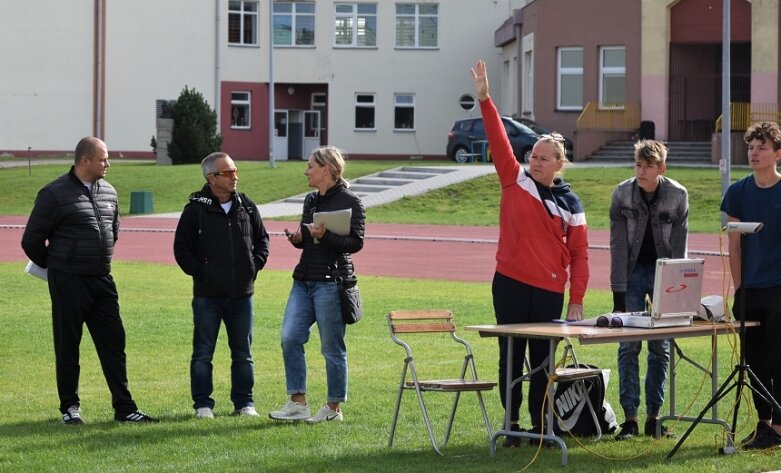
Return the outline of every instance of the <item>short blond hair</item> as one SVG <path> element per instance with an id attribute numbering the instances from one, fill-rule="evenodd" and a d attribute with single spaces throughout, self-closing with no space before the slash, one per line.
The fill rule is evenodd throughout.
<path id="1" fill-rule="evenodd" d="M 639 141 L 634 144 L 634 156 L 635 162 L 643 162 L 649 164 L 655 164 L 659 166 L 666 164 L 666 160 L 668 149 L 662 142 L 648 139 Z"/>

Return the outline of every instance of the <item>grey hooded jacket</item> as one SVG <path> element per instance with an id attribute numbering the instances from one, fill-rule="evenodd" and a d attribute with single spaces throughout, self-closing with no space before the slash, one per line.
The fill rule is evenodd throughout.
<path id="1" fill-rule="evenodd" d="M 622 293 L 626 291 L 628 277 L 632 272 L 639 255 L 646 229 L 647 223 L 650 219 L 658 258 L 685 258 L 687 254 L 688 220 L 688 194 L 686 188 L 674 180 L 661 176 L 656 200 L 648 207 L 642 197 L 641 191 L 634 178 L 621 182 L 613 191 L 610 212 L 610 220 L 611 288 L 614 293 Z"/>

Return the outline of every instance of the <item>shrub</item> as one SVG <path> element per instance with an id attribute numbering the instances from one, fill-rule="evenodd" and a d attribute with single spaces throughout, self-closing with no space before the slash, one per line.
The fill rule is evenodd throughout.
<path id="1" fill-rule="evenodd" d="M 168 146 L 168 152 L 173 164 L 198 163 L 206 156 L 212 152 L 219 151 L 222 143 L 222 138 L 216 131 L 217 118 L 215 113 L 209 106 L 202 94 L 186 86 L 170 110 L 171 116 L 174 120 L 174 124 L 171 141 Z"/>

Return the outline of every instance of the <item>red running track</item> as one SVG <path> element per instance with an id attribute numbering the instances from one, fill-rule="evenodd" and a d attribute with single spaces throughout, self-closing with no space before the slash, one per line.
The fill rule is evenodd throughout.
<path id="1" fill-rule="evenodd" d="M 491 282 L 494 273 L 496 244 L 498 237 L 498 227 L 368 224 L 366 230 L 366 243 L 362 251 L 353 256 L 359 274 L 367 275 L 479 282 Z M 115 259 L 120 260 L 175 264 L 172 248 L 174 232 L 178 220 L 174 218 L 126 217 L 122 220 L 120 237 L 115 250 Z M 689 257 L 704 257 L 706 271 L 703 294 L 723 294 L 723 264 L 719 252 L 719 236 L 712 234 L 689 234 Z M 589 240 L 591 247 L 589 265 L 590 275 L 589 288 L 609 289 L 610 258 L 608 249 L 609 235 L 606 230 L 589 230 Z M 266 221 L 265 225 L 271 236 L 270 256 L 267 269 L 292 270 L 299 258 L 299 251 L 291 246 L 283 235 L 283 228 L 295 226 L 294 222 Z M 26 217 L 0 217 L 0 261 L 25 261 L 26 257 L 19 246 Z"/>

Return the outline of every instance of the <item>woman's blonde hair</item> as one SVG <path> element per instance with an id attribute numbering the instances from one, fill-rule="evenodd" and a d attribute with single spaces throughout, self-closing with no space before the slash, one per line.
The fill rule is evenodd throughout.
<path id="1" fill-rule="evenodd" d="M 569 161 L 566 156 L 565 145 L 565 138 L 559 133 L 554 131 L 548 134 L 541 135 L 537 142 L 543 142 L 551 144 L 554 148 L 556 155 L 556 159 L 559 161 L 565 161 L 567 164 Z"/>
<path id="2" fill-rule="evenodd" d="M 340 150 L 333 146 L 322 146 L 312 150 L 311 155 L 318 165 L 327 167 L 331 174 L 335 182 L 340 183 L 346 188 L 349 187 L 349 183 L 342 177 L 345 165 L 345 154 Z"/>

